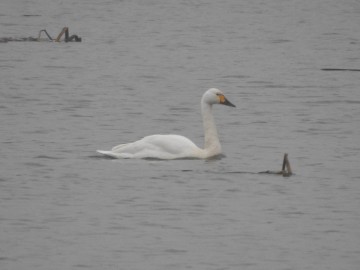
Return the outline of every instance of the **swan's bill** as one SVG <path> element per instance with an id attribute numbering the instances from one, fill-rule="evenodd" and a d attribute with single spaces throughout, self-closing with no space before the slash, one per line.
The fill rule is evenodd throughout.
<path id="1" fill-rule="evenodd" d="M 219 99 L 219 103 L 223 105 L 234 107 L 237 107 L 229 101 L 223 94 L 217 94 L 217 95 Z"/>

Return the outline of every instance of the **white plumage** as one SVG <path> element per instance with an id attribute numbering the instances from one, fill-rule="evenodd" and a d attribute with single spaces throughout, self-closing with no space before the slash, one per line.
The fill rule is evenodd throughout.
<path id="1" fill-rule="evenodd" d="M 205 139 L 204 149 L 198 147 L 190 140 L 184 136 L 171 134 L 167 135 L 158 134 L 147 136 L 142 139 L 131 143 L 123 144 L 114 147 L 109 151 L 98 150 L 99 153 L 115 158 L 144 158 L 167 159 L 196 158 L 205 159 L 221 154 L 221 145 L 219 141 L 215 123 L 212 113 L 212 104 L 221 104 L 234 107 L 236 106 L 227 100 L 222 92 L 215 88 L 211 88 L 204 93 L 201 100 L 201 109 L 202 113 Z"/>

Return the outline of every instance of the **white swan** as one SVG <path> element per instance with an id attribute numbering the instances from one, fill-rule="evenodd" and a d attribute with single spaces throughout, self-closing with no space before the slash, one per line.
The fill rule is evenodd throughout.
<path id="1" fill-rule="evenodd" d="M 115 158 L 144 158 L 167 159 L 194 158 L 206 159 L 221 154 L 221 146 L 218 137 L 217 131 L 212 113 L 212 104 L 221 104 L 233 107 L 236 107 L 226 99 L 224 95 L 219 89 L 211 88 L 204 93 L 201 100 L 201 108 L 203 120 L 205 139 L 204 149 L 197 147 L 192 141 L 185 137 L 180 135 L 159 135 L 161 134 L 147 136 L 140 140 L 131 143 L 123 144 L 113 147 L 111 151 L 96 150 L 100 153 Z"/>

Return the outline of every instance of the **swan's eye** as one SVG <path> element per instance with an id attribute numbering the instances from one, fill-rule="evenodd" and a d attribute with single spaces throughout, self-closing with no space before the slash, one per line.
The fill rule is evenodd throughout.
<path id="1" fill-rule="evenodd" d="M 219 103 L 224 103 L 225 101 L 226 100 L 224 95 L 219 93 L 217 94 L 215 95 L 217 95 L 219 99 Z"/>

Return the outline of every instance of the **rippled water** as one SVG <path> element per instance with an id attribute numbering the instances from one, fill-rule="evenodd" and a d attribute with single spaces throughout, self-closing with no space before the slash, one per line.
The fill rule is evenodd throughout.
<path id="1" fill-rule="evenodd" d="M 360 5 L 358 1 L 185 1 L 85 1 L 5 0 L 0 3 L 0 37 L 36 37 L 39 30 L 46 28 L 54 37 L 65 26 L 84 40 L 80 43 L 14 42 L 0 43 L 0 146 L 0 269 L 344 269 L 357 269 L 360 264 L 360 91 L 360 71 L 326 71 L 321 69 L 360 69 Z M 178 133 L 188 137 L 201 146 L 203 142 L 199 102 L 202 92 L 211 87 L 221 88 L 236 108 L 217 106 L 214 110 L 225 157 L 213 160 L 187 160 L 165 161 L 143 160 L 110 160 L 97 155 L 95 149 L 104 149 L 154 133 Z M 288 153 L 295 175 L 289 178 L 259 174 L 255 172 L 280 169 L 284 152 Z"/>

